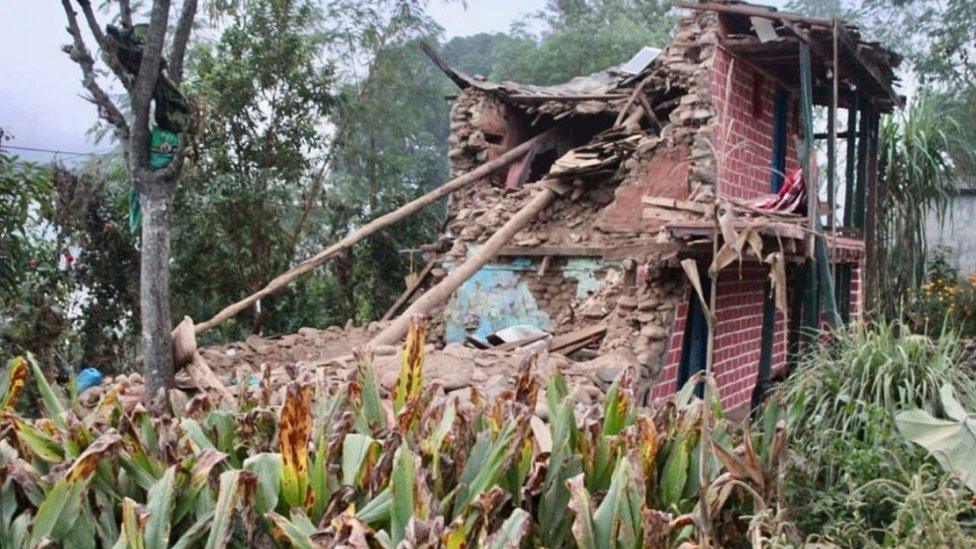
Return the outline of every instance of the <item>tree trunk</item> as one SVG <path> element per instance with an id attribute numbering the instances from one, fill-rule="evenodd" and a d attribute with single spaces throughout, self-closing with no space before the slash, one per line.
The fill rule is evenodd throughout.
<path id="1" fill-rule="evenodd" d="M 149 182 L 139 185 L 142 217 L 142 237 L 140 291 L 141 335 L 147 401 L 154 399 L 159 390 L 173 387 L 174 378 L 171 344 L 171 332 L 172 328 L 169 293 L 170 227 L 170 219 L 172 203 L 172 186 L 162 182 Z"/>

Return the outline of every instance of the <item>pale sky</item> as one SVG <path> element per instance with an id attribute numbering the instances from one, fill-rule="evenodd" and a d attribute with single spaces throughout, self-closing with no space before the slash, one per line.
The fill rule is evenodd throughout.
<path id="1" fill-rule="evenodd" d="M 8 145 L 84 153 L 104 151 L 112 146 L 106 140 L 96 146 L 85 134 L 97 118 L 94 106 L 81 98 L 81 71 L 59 48 L 69 40 L 63 10 L 58 0 L 0 0 L 0 122 L 0 127 L 14 136 Z M 447 37 L 472 35 L 479 32 L 506 31 L 512 22 L 543 7 L 546 0 L 468 0 L 466 10 L 460 3 L 432 0 L 428 11 L 444 29 Z M 15 151 L 22 159 L 46 162 L 55 156 L 50 153 Z"/>

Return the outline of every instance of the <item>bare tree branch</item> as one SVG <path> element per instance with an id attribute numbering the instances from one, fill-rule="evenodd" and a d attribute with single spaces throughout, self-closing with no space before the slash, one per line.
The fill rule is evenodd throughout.
<path id="1" fill-rule="evenodd" d="M 197 7 L 197 0 L 185 0 L 182 7 L 181 12 L 174 34 L 172 48 L 169 57 L 168 76 L 177 87 L 182 83 L 184 61 L 187 45 L 193 25 Z"/>
<path id="2" fill-rule="evenodd" d="M 133 116 L 131 136 L 132 140 L 131 152 L 134 167 L 144 168 L 148 166 L 149 156 L 149 130 L 150 104 L 162 64 L 162 51 L 167 30 L 170 0 L 155 0 L 151 10 L 148 36 L 144 44 L 140 67 L 130 94 Z"/>
<path id="3" fill-rule="evenodd" d="M 83 74 L 83 84 L 92 97 L 88 99 L 97 106 L 100 117 L 107 121 L 115 127 L 117 136 L 126 150 L 130 135 L 130 128 L 123 115 L 108 95 L 97 83 L 95 71 L 95 63 L 83 40 L 74 9 L 70 6 L 70 0 L 61 0 L 68 20 L 68 31 L 74 42 L 61 48 L 80 66 Z"/>
<path id="4" fill-rule="evenodd" d="M 132 83 L 132 78 L 122 65 L 117 55 L 112 42 L 106 37 L 99 24 L 93 10 L 90 0 L 76 0 L 81 8 L 89 28 L 99 47 L 102 58 L 122 84 L 128 90 Z"/>
<path id="5" fill-rule="evenodd" d="M 119 0 L 120 12 L 120 18 L 122 23 L 126 28 L 131 29 L 133 24 L 132 19 L 132 14 L 131 5 L 129 0 Z"/>

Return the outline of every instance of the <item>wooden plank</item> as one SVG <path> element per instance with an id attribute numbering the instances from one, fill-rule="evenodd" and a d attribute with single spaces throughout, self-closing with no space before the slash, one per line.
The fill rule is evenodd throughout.
<path id="1" fill-rule="evenodd" d="M 565 256 L 578 257 L 602 257 L 604 248 L 589 246 L 539 245 L 541 246 L 506 246 L 502 248 L 497 252 L 496 256 L 503 257 L 535 257 L 556 256 L 567 257 Z"/>
<path id="2" fill-rule="evenodd" d="M 708 204 L 686 200 L 665 197 L 651 196 L 643 196 L 641 199 L 642 203 L 655 206 L 678 210 L 684 210 L 709 215 L 713 210 L 713 206 Z"/>
<path id="3" fill-rule="evenodd" d="M 678 221 L 685 220 L 687 215 L 688 214 L 664 208 L 654 207 L 644 208 L 642 215 L 642 219 L 649 220 Z"/>
<path id="4" fill-rule="evenodd" d="M 579 95 L 552 95 L 530 94 L 511 94 L 503 97 L 507 99 L 522 102 L 538 102 L 561 101 L 575 102 L 584 101 L 603 101 L 622 100 L 627 99 L 628 94 L 601 94 Z"/>
<path id="5" fill-rule="evenodd" d="M 602 323 L 595 326 L 582 329 L 555 337 L 550 343 L 549 348 L 550 351 L 557 352 L 569 348 L 582 342 L 589 342 L 593 339 L 605 333 L 607 329 L 607 325 Z"/>
<path id="6" fill-rule="evenodd" d="M 415 283 L 405 290 L 384 314 L 380 320 L 383 321 L 389 320 L 410 298 L 423 283 L 429 275 L 436 263 L 432 261 L 426 265 L 419 275 Z"/>

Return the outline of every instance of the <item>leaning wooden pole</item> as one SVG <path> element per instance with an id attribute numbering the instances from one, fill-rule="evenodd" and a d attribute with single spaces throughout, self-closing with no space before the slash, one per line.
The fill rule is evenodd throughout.
<path id="1" fill-rule="evenodd" d="M 376 218 L 326 249 L 276 277 L 260 290 L 239 301 L 224 308 L 209 320 L 195 325 L 194 332 L 198 335 L 211 329 L 236 315 L 259 300 L 285 287 L 300 277 L 308 273 L 345 249 L 380 230 L 404 219 L 457 190 L 472 184 L 519 159 L 538 143 L 548 139 L 552 130 L 550 129 L 530 139 L 489 162 L 442 185 L 429 193 L 414 200 L 394 211 Z"/>
<path id="2" fill-rule="evenodd" d="M 428 314 L 438 305 L 444 301 L 466 281 L 493 258 L 514 236 L 517 232 L 528 224 L 535 216 L 549 205 L 558 194 L 545 185 L 532 199 L 496 232 L 471 256 L 458 266 L 445 278 L 422 295 L 388 326 L 370 341 L 370 346 L 389 345 L 398 342 L 407 332 L 410 318 L 416 314 Z"/>

